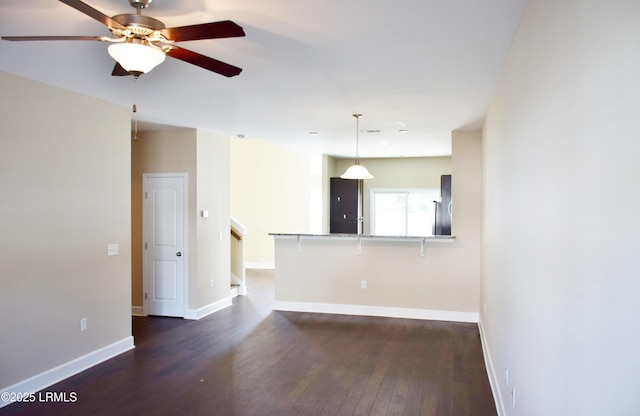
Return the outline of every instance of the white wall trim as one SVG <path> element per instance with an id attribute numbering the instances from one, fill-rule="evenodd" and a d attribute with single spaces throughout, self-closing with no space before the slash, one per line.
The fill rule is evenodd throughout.
<path id="1" fill-rule="evenodd" d="M 235 274 L 231 273 L 231 283 L 239 284 L 238 293 L 239 295 L 243 296 L 247 295 L 247 288 L 246 283 L 236 276 Z"/>
<path id="2" fill-rule="evenodd" d="M 274 310 L 285 311 L 323 313 L 343 314 L 350 315 L 376 316 L 411 319 L 436 320 L 459 322 L 478 323 L 478 313 L 471 312 L 433 310 L 390 307 L 359 305 L 315 303 L 279 301 L 275 301 L 274 306 Z"/>
<path id="3" fill-rule="evenodd" d="M 132 316 L 145 316 L 144 314 L 144 310 L 143 306 L 133 306 L 132 304 L 131 311 Z"/>
<path id="4" fill-rule="evenodd" d="M 494 399 L 498 415 L 499 416 L 505 416 L 507 415 L 504 403 L 501 394 L 500 384 L 492 361 L 490 352 L 483 326 L 481 316 L 478 320 L 478 325 L 483 353 L 487 373 Z"/>
<path id="5" fill-rule="evenodd" d="M 198 320 L 204 317 L 227 307 L 232 305 L 232 297 L 230 296 L 223 299 L 200 308 L 196 309 L 187 309 L 185 319 Z"/>
<path id="6" fill-rule="evenodd" d="M 19 393 L 35 393 L 74 375 L 132 349 L 135 348 L 133 336 L 128 337 L 82 356 L 12 385 L 3 389 L 0 393 L 10 392 Z M 10 404 L 10 402 L 5 402 L 0 400 L 0 408 Z"/>
<path id="7" fill-rule="evenodd" d="M 230 226 L 236 231 L 243 236 L 247 235 L 248 231 L 247 227 L 243 224 L 236 218 L 232 215 L 230 217 Z"/>
<path id="8" fill-rule="evenodd" d="M 275 263 L 263 263 L 257 262 L 259 263 L 246 262 L 245 265 L 245 269 L 257 269 L 270 270 L 274 270 L 275 268 Z"/>

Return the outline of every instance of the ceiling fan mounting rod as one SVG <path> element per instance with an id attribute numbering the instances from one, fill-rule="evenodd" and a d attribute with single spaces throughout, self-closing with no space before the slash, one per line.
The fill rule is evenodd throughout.
<path id="1" fill-rule="evenodd" d="M 147 8 L 149 5 L 153 0 L 129 0 L 130 5 L 135 8 L 136 8 L 136 14 L 140 14 L 141 13 L 141 9 Z"/>

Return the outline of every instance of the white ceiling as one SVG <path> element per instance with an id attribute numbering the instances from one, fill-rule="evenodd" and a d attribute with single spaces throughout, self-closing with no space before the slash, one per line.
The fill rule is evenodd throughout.
<path id="1" fill-rule="evenodd" d="M 351 114 L 360 112 L 360 157 L 437 156 L 451 153 L 450 131 L 481 127 L 497 78 L 527 0 L 328 0 L 322 1 L 300 0 L 156 0 L 142 13 L 164 21 L 167 28 L 230 19 L 244 28 L 247 37 L 183 42 L 180 46 L 243 68 L 239 77 L 227 78 L 172 58 L 138 79 L 134 94 L 141 126 L 165 125 L 200 128 L 228 137 L 260 138 L 299 150 L 352 158 L 355 152 L 355 120 Z M 134 100 L 133 77 L 111 77 L 114 62 L 107 53 L 105 43 L 82 41 L 14 42 L 0 41 L 0 70 L 130 107 Z M 3 0 L 0 4 L 0 35 L 110 35 L 107 27 L 65 4 L 51 0 Z M 108 16 L 134 12 L 126 0 L 83 0 Z"/>

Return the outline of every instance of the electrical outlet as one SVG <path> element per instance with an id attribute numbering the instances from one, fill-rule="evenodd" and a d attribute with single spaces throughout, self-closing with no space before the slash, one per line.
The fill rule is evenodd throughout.
<path id="1" fill-rule="evenodd" d="M 487 310 L 487 308 L 486 301 L 483 305 L 484 314 L 486 314 Z"/>
<path id="2" fill-rule="evenodd" d="M 80 321 L 80 331 L 83 332 L 87 331 L 87 318 L 82 318 Z"/>
<path id="3" fill-rule="evenodd" d="M 505 385 L 508 386 L 509 384 L 509 370 L 507 366 L 505 369 Z"/>
<path id="4" fill-rule="evenodd" d="M 361 287 L 362 289 L 366 289 L 367 287 L 367 282 L 366 280 L 362 280 L 361 283 Z"/>
<path id="5" fill-rule="evenodd" d="M 516 390 L 514 387 L 511 391 L 512 407 L 515 408 L 516 404 Z"/>
<path id="6" fill-rule="evenodd" d="M 214 286 L 214 280 L 210 280 L 210 287 L 213 288 Z"/>

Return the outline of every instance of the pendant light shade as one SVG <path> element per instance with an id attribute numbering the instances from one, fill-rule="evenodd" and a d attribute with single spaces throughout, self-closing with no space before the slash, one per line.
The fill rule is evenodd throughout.
<path id="1" fill-rule="evenodd" d="M 164 51 L 156 47 L 149 46 L 145 41 L 140 42 L 127 42 L 111 44 L 108 48 L 108 52 L 112 58 L 116 60 L 126 71 L 134 73 L 146 73 L 150 71 L 165 60 L 166 55 Z"/>
<path id="2" fill-rule="evenodd" d="M 355 180 L 364 179 L 370 179 L 375 178 L 364 166 L 360 165 L 358 148 L 359 144 L 359 118 L 363 114 L 352 114 L 356 119 L 356 155 L 354 164 L 347 169 L 343 175 L 339 176 L 343 179 L 351 179 Z"/>
<path id="3" fill-rule="evenodd" d="M 375 177 L 369 173 L 366 168 L 358 163 L 356 163 L 348 168 L 342 176 L 341 174 L 341 178 L 346 179 L 370 179 Z"/>

